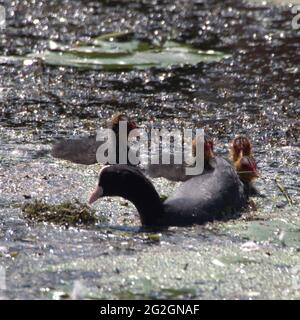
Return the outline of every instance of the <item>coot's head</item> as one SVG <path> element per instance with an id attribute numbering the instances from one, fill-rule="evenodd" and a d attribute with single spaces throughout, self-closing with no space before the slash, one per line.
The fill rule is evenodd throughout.
<path id="1" fill-rule="evenodd" d="M 210 159 L 214 157 L 213 148 L 214 148 L 214 144 L 212 138 L 206 134 L 205 133 L 204 140 L 204 161 L 206 162 L 210 160 Z M 195 158 L 196 154 L 196 139 L 193 139 L 192 144 L 192 149 L 193 155 Z"/>
<path id="2" fill-rule="evenodd" d="M 151 196 L 151 193 L 156 193 L 156 192 L 152 184 L 144 175 L 138 168 L 132 166 L 126 165 L 112 165 L 110 166 L 104 166 L 100 171 L 98 182 L 97 186 L 94 191 L 90 196 L 89 203 L 91 204 L 97 200 L 102 197 L 111 196 L 119 196 L 127 199 L 131 201 L 135 202 L 135 200 L 139 201 Z"/>
<path id="3" fill-rule="evenodd" d="M 252 145 L 249 139 L 245 136 L 237 136 L 237 137 L 233 139 L 230 145 L 230 150 L 229 148 L 230 154 L 230 158 L 231 156 L 232 161 L 236 161 L 237 159 L 242 157 L 245 156 L 250 156 L 252 152 Z"/>
<path id="4" fill-rule="evenodd" d="M 104 166 L 100 171 L 97 187 L 95 189 L 92 193 L 89 199 L 89 204 L 91 204 L 97 200 L 102 197 L 109 196 L 121 196 L 126 197 L 127 192 L 131 189 L 131 185 L 135 178 L 135 174 L 138 174 L 138 171 L 135 169 L 125 165 L 113 165 L 111 166 Z"/>
<path id="5" fill-rule="evenodd" d="M 117 196 L 122 197 L 132 202 L 136 207 L 139 213 L 141 221 L 143 225 L 157 225 L 160 218 L 163 212 L 163 208 L 161 200 L 153 185 L 143 174 L 140 170 L 134 167 L 126 165 L 112 165 L 103 167 L 100 173 L 97 186 L 89 198 L 89 204 L 93 203 L 101 197 L 110 196 Z"/>
<path id="6" fill-rule="evenodd" d="M 247 183 L 249 183 L 256 179 L 259 175 L 258 176 L 257 166 L 256 162 L 254 158 L 250 156 L 243 156 L 245 157 L 241 157 L 238 161 L 236 161 L 234 165 L 237 171 L 242 182 Z"/>
<path id="7" fill-rule="evenodd" d="M 127 123 L 127 133 L 128 135 L 130 131 L 135 129 L 138 128 L 135 122 L 126 115 L 121 113 L 115 113 L 114 115 L 113 113 L 111 120 L 109 124 L 109 126 L 117 135 L 119 132 L 119 122 L 123 121 Z"/>

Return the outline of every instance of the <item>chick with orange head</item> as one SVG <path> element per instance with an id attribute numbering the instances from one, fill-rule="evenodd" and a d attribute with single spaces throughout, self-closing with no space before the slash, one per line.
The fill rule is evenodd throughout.
<path id="1" fill-rule="evenodd" d="M 204 137 L 204 168 L 208 168 L 210 162 L 215 156 L 213 151 L 214 145 L 212 138 L 205 134 Z M 192 142 L 192 153 L 195 158 L 196 155 L 196 147 L 197 143 L 196 142 L 196 138 L 194 138 Z"/>
<path id="2" fill-rule="evenodd" d="M 258 176 L 257 165 L 252 153 L 252 145 L 250 141 L 247 137 L 243 136 L 238 136 L 234 138 L 230 144 L 229 151 L 229 157 L 239 175 L 241 181 L 247 184 L 251 184 Z"/>
<path id="3" fill-rule="evenodd" d="M 138 128 L 137 124 L 131 119 L 126 115 L 122 113 L 117 112 L 112 115 L 111 119 L 108 124 L 108 128 L 112 129 L 118 137 L 119 131 L 119 123 L 122 121 L 127 123 L 127 135 L 128 135 L 130 131 Z"/>
<path id="4" fill-rule="evenodd" d="M 239 159 L 244 156 L 252 156 L 252 145 L 249 139 L 245 136 L 238 136 L 234 138 L 230 144 L 229 151 L 230 160 L 234 163 Z"/>
<path id="5" fill-rule="evenodd" d="M 98 147 L 104 142 L 97 140 L 97 135 L 96 133 L 89 136 L 79 137 L 74 139 L 70 138 L 66 138 L 61 140 L 57 142 L 53 145 L 51 153 L 53 157 L 61 159 L 70 161 L 74 163 L 89 165 L 98 163 L 96 155 Z M 117 138 L 118 143 L 119 131 L 119 122 L 122 121 L 126 122 L 127 126 L 127 136 L 130 131 L 137 128 L 136 123 L 125 114 L 119 113 L 112 114 L 112 118 L 107 121 L 107 127 L 113 130 Z M 116 147 L 117 153 L 116 155 L 117 163 L 119 158 L 118 147 Z"/>

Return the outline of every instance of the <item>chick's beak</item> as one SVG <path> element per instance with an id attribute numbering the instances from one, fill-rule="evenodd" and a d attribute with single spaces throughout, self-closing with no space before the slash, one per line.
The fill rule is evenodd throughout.
<path id="1" fill-rule="evenodd" d="M 103 188 L 99 186 L 97 186 L 95 190 L 94 190 L 90 196 L 88 203 L 90 204 L 90 205 L 103 196 Z"/>

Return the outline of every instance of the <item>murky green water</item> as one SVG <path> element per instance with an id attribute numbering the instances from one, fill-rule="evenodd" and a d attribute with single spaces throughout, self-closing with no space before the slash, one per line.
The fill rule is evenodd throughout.
<path id="1" fill-rule="evenodd" d="M 0 296 L 12 298 L 164 298 L 299 299 L 300 201 L 299 157 L 300 107 L 299 32 L 291 28 L 292 13 L 290 7 L 239 1 L 164 1 L 160 4 L 125 1 L 53 1 L 3 1 L 7 9 L 7 28 L 0 36 L 1 57 L 0 65 L 0 266 L 6 269 L 6 290 L 0 291 Z M 216 139 L 216 153 L 226 154 L 227 143 L 236 133 L 245 133 L 252 138 L 262 178 L 256 183 L 266 199 L 254 199 L 248 211 L 238 220 L 184 228 L 174 228 L 158 234 L 149 234 L 139 230 L 139 220 L 134 208 L 123 199 L 106 199 L 96 205 L 98 215 L 108 217 L 108 223 L 75 228 L 42 223 L 28 223 L 19 207 L 23 202 L 43 199 L 50 203 L 78 200 L 84 202 L 96 182 L 99 166 L 77 165 L 51 158 L 48 152 L 53 141 L 61 137 L 91 133 L 116 111 L 126 112 L 145 126 L 153 116 L 159 124 L 167 127 L 202 126 Z M 103 61 L 90 47 L 95 38 L 111 32 L 125 32 L 131 39 L 122 39 L 122 49 L 132 60 L 133 44 L 147 43 L 147 51 L 174 42 L 177 48 L 189 48 L 183 56 L 191 59 L 166 65 L 160 61 L 142 68 L 129 67 L 124 70 L 95 70 L 90 60 Z M 81 48 L 75 59 L 88 59 L 84 69 L 70 62 L 65 52 L 77 45 Z M 169 194 L 175 187 L 174 183 L 159 179 L 153 182 L 161 194 Z M 63 58 L 52 65 L 49 61 L 32 58 L 50 51 L 55 60 L 60 51 Z M 295 202 L 291 206 L 275 184 L 275 176 Z M 201 54 L 214 51 L 222 54 L 207 60 Z"/>

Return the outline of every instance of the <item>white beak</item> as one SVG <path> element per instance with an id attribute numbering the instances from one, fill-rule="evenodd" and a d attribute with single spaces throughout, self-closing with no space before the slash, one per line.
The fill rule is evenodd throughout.
<path id="1" fill-rule="evenodd" d="M 103 196 L 103 188 L 99 186 L 97 186 L 95 190 L 94 190 L 90 196 L 88 203 L 91 204 L 95 202 L 97 200 Z"/>

